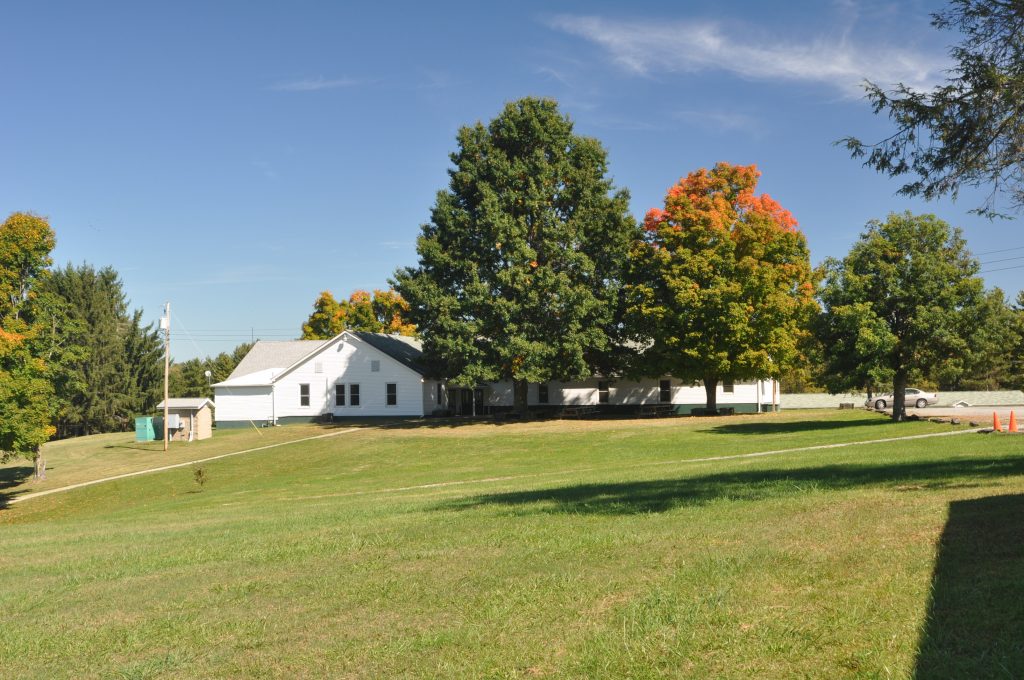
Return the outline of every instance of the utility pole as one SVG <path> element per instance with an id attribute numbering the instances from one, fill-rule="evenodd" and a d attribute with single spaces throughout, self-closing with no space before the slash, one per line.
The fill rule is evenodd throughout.
<path id="1" fill-rule="evenodd" d="M 165 303 L 165 315 L 161 320 L 161 325 L 165 331 L 165 356 L 164 379 L 163 424 L 163 449 L 165 453 L 168 449 L 168 434 L 169 430 L 168 426 L 169 408 L 169 357 L 170 335 L 170 302 Z"/>

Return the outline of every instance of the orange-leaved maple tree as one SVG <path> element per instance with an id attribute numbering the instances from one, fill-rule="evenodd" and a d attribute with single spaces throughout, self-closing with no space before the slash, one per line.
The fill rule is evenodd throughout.
<path id="1" fill-rule="evenodd" d="M 668 190 L 663 209 L 651 209 L 644 218 L 645 240 L 632 250 L 632 281 L 628 289 L 630 325 L 646 347 L 642 361 L 643 372 L 704 381 L 709 411 L 717 408 L 717 386 L 724 381 L 775 377 L 800 356 L 800 345 L 815 310 L 811 269 L 806 241 L 791 213 L 766 194 L 754 194 L 760 174 L 756 167 L 718 163 L 713 169 L 693 171 Z"/>
<path id="2" fill-rule="evenodd" d="M 376 290 L 372 294 L 363 290 L 355 290 L 348 299 L 339 301 L 328 291 L 321 292 L 313 306 L 313 311 L 302 327 L 302 339 L 330 339 L 344 330 L 365 331 L 412 336 L 416 335 L 416 327 L 408 318 L 409 304 L 394 290 Z"/>

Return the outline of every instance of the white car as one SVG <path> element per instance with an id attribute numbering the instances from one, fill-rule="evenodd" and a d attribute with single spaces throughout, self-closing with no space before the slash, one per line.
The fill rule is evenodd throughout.
<path id="1" fill-rule="evenodd" d="M 936 393 L 931 393 L 915 388 L 905 388 L 905 405 L 920 408 L 924 408 L 938 403 L 938 397 Z M 865 401 L 865 406 L 871 407 L 872 406 L 877 410 L 883 410 L 892 406 L 894 402 L 894 396 L 892 392 L 887 393 L 878 394 Z"/>

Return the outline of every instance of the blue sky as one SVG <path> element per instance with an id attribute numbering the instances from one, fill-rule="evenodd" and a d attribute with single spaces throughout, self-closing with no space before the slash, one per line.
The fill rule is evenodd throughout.
<path id="1" fill-rule="evenodd" d="M 165 300 L 172 302 L 175 359 L 226 351 L 252 335 L 269 339 L 295 338 L 320 289 L 342 296 L 358 288 L 384 287 L 394 268 L 415 263 L 414 241 L 446 176 L 458 126 L 495 117 L 508 100 L 530 95 L 555 97 L 581 133 L 604 142 L 615 183 L 630 190 L 634 215 L 661 204 L 665 190 L 682 175 L 717 162 L 757 163 L 763 173 L 760 187 L 792 211 L 809 239 L 813 261 L 844 255 L 867 221 L 898 209 L 933 213 L 962 228 L 983 262 L 1024 253 L 1016 221 L 989 222 L 968 213 L 982 197 L 927 203 L 895 196 L 899 183 L 864 168 L 831 142 L 849 133 L 874 141 L 891 132 L 886 119 L 873 116 L 858 87 L 861 78 L 926 85 L 940 81 L 954 34 L 935 32 L 927 18 L 942 2 L 832 2 L 573 2 L 356 4 L 343 2 L 6 3 L 0 7 L 0 93 L 0 217 L 21 209 L 48 216 L 58 236 L 54 261 L 111 265 L 120 272 L 133 305 L 155 321 Z M 1015 296 L 1024 284 L 1024 268 L 986 273 L 986 282 Z M 1023 259 L 982 266 L 986 270 L 1024 264 Z"/>

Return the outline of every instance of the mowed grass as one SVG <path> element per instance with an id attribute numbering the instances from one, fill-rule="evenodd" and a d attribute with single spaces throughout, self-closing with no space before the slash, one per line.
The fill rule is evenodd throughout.
<path id="1" fill-rule="evenodd" d="M 828 677 L 1018 677 L 1024 674 L 1024 440 L 1008 436 L 971 434 L 702 462 L 695 459 L 945 431 L 951 426 L 928 423 L 891 424 L 875 415 L 861 412 L 823 415 L 802 413 L 711 419 L 374 428 L 210 462 L 202 490 L 188 467 L 31 499 L 0 512 L 0 677 Z M 232 434 L 239 448 L 260 445 L 256 433 Z"/>

